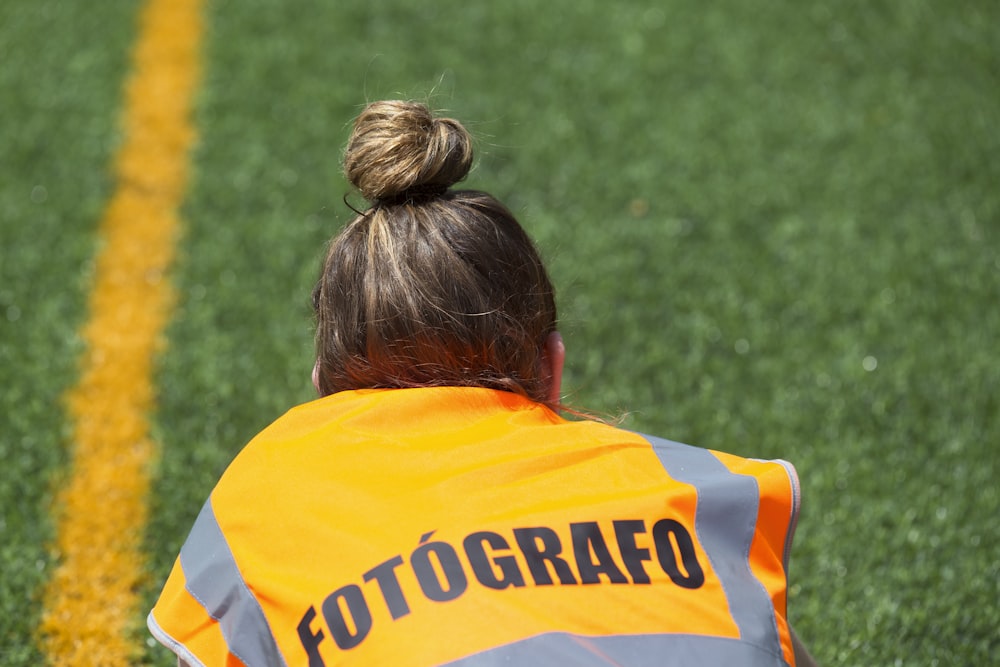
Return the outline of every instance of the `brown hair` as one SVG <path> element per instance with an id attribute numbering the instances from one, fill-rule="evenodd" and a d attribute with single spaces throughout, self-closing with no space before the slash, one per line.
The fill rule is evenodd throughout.
<path id="1" fill-rule="evenodd" d="M 546 338 L 556 328 L 555 292 L 536 249 L 511 212 L 487 192 L 448 189 L 466 177 L 472 163 L 471 137 L 458 121 L 434 117 L 424 104 L 384 100 L 367 106 L 357 119 L 343 159 L 346 177 L 372 205 L 332 240 L 313 297 L 317 320 L 318 389 L 324 395 L 348 389 L 435 386 L 474 386 L 510 390 L 545 403 L 549 380 L 540 359 Z"/>

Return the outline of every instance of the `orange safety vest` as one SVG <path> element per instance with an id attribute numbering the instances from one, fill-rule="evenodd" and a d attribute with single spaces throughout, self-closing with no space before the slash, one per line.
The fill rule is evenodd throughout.
<path id="1" fill-rule="evenodd" d="M 786 562 L 798 511 L 798 484 L 793 468 L 785 462 L 752 460 L 640 435 L 591 421 L 567 421 L 543 406 L 508 392 L 469 387 L 346 391 L 294 408 L 258 435 L 234 460 L 205 504 L 147 621 L 153 635 L 191 665 L 301 666 L 368 665 L 794 665 L 786 613 Z"/>

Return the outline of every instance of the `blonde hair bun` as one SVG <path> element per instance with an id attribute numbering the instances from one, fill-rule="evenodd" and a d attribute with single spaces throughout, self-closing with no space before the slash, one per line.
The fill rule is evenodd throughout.
<path id="1" fill-rule="evenodd" d="M 368 105 L 357 118 L 344 155 L 344 171 L 347 178 L 370 203 L 391 202 L 443 194 L 449 187 L 465 178 L 471 167 L 473 155 L 471 136 L 458 121 L 448 118 L 436 118 L 425 105 L 413 102 L 393 100 L 375 102 Z"/>

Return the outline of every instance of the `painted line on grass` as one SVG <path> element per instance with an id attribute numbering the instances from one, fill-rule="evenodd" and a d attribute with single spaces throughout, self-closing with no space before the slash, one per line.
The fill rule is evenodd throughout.
<path id="1" fill-rule="evenodd" d="M 152 367 L 175 298 L 166 274 L 173 260 L 179 225 L 178 210 L 188 179 L 188 156 L 195 134 L 191 121 L 193 95 L 200 77 L 201 0 L 150 0 L 142 7 L 130 78 L 125 89 L 122 143 L 115 158 L 116 189 L 107 205 L 99 230 L 100 242 L 89 303 L 89 319 L 80 332 L 85 346 L 79 382 L 67 395 L 73 446 L 70 476 L 58 494 L 56 550 L 59 564 L 44 592 L 41 647 L 53 665 L 129 665 L 136 656 L 135 633 L 143 621 L 137 598 L 144 575 L 142 548 L 151 465 L 158 451 L 150 436 L 148 415 L 153 405 Z"/>

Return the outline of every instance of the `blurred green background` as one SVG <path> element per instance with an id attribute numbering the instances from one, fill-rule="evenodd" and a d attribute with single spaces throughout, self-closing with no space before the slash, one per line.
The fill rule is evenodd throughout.
<path id="1" fill-rule="evenodd" d="M 478 163 L 468 182 L 506 201 L 537 241 L 556 281 L 568 351 L 568 404 L 624 418 L 627 427 L 743 455 L 787 458 L 801 471 L 805 503 L 791 568 L 790 619 L 822 665 L 985 665 L 1000 653 L 1000 487 L 997 482 L 1000 304 L 1000 4 L 986 0 L 802 1 L 581 0 L 411 3 L 398 0 L 216 0 L 210 3 L 194 182 L 184 208 L 186 230 L 174 276 L 181 296 L 159 365 L 156 437 L 163 446 L 147 539 L 151 601 L 204 498 L 230 459 L 256 431 L 294 404 L 311 398 L 311 323 L 308 300 L 325 242 L 350 216 L 338 163 L 351 121 L 366 100 L 401 97 L 421 100 L 462 120 L 477 136 Z M 74 381 L 96 225 L 113 185 L 109 162 L 115 148 L 123 83 L 139 4 L 6 0 L 0 6 L 0 488 L 0 665 L 36 665 L 37 592 L 52 565 L 50 499 L 66 469 L 68 443 L 60 398 Z M 141 662 L 172 664 L 163 650 L 149 648 Z M 136 646 L 147 647 L 141 616 L 136 619 Z"/>

